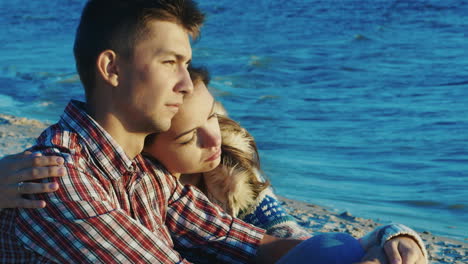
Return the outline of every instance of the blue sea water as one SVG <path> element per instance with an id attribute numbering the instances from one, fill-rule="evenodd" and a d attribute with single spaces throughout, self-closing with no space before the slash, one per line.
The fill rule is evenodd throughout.
<path id="1" fill-rule="evenodd" d="M 207 66 L 213 74 L 212 86 L 233 117 L 247 127 L 256 138 L 261 154 L 264 170 L 279 194 L 291 198 L 327 206 L 359 216 L 404 223 L 420 231 L 424 230 L 462 240 L 468 239 L 468 89 L 468 1 L 405 0 L 328 0 L 260 0 L 252 1 L 202 0 L 199 5 L 207 14 L 207 21 L 202 30 L 202 36 L 193 46 L 195 64 Z M 44 1 L 0 0 L 0 113 L 36 118 L 48 122 L 55 122 L 70 98 L 83 99 L 83 92 L 76 73 L 72 51 L 74 33 L 84 1 L 78 0 L 56 0 Z"/>

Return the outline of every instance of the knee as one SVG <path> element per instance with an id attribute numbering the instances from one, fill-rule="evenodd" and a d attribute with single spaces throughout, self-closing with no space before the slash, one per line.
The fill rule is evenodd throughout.
<path id="1" fill-rule="evenodd" d="M 313 237 L 306 240 L 293 249 L 282 259 L 277 263 L 299 263 L 328 264 L 341 264 L 354 263 L 361 260 L 365 253 L 358 240 L 348 234 L 342 233 L 324 233 Z"/>

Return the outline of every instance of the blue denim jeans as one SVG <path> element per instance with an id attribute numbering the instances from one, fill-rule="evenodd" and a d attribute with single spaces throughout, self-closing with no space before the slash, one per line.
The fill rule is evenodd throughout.
<path id="1" fill-rule="evenodd" d="M 358 240 L 347 234 L 343 233 L 326 233 L 317 235 L 304 241 L 291 250 L 276 263 L 279 264 L 292 264 L 297 263 L 320 264 L 348 264 L 359 262 L 364 257 L 365 253 Z"/>

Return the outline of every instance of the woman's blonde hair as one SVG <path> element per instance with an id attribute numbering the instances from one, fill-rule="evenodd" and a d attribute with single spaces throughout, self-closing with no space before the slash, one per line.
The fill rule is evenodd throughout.
<path id="1" fill-rule="evenodd" d="M 221 132 L 222 142 L 221 146 L 222 150 L 221 161 L 220 165 L 212 171 L 204 173 L 204 177 L 206 193 L 209 198 L 216 203 L 233 216 L 238 216 L 241 212 L 246 210 L 252 206 L 259 194 L 269 186 L 269 182 L 264 180 L 261 174 L 260 164 L 260 160 L 257 147 L 253 136 L 244 128 L 240 124 L 228 117 L 224 108 L 218 101 L 215 106 L 215 111 L 218 115 L 218 120 Z"/>

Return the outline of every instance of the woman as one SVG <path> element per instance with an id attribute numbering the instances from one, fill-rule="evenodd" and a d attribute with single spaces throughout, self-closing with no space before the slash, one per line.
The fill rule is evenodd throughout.
<path id="1" fill-rule="evenodd" d="M 207 88 L 209 79 L 206 71 L 194 68 L 191 72 L 195 88 L 193 95 L 187 98 L 177 114 L 173 119 L 169 131 L 150 136 L 146 139 L 144 152 L 146 156 L 153 161 L 162 163 L 167 169 L 172 174 L 185 184 L 191 184 L 203 192 L 214 202 L 231 214 L 253 224 L 266 229 L 267 233 L 280 237 L 306 238 L 311 236 L 296 223 L 292 217 L 285 212 L 277 200 L 267 182 L 261 177 L 258 153 L 252 136 L 237 123 L 225 116 L 221 105 L 216 103 Z M 384 245 L 392 248 L 394 244 L 384 243 L 397 235 L 409 235 L 417 242 L 424 255 L 427 256 L 422 242 L 417 234 L 409 228 L 399 225 L 384 226 L 360 239 L 359 243 L 349 236 L 343 234 L 319 235 L 309 239 L 308 248 L 325 252 L 324 248 L 331 244 L 336 245 L 335 241 L 343 242 L 343 246 L 337 254 L 335 249 L 323 256 L 325 264 L 332 257 L 336 263 L 345 263 L 342 258 L 347 257 L 357 261 L 361 259 L 363 254 L 362 248 L 366 250 L 375 245 Z"/>
<path id="2" fill-rule="evenodd" d="M 253 137 L 243 128 L 239 124 L 227 117 L 226 112 L 220 103 L 216 103 L 207 88 L 209 80 L 207 72 L 199 69 L 193 69 L 191 73 L 195 88 L 193 95 L 185 100 L 183 105 L 176 116 L 172 119 L 171 127 L 168 131 L 147 137 L 144 150 L 145 155 L 150 159 L 159 161 L 176 177 L 184 184 L 191 184 L 206 194 L 211 201 L 217 204 L 230 214 L 243 220 L 267 230 L 268 234 L 285 238 L 307 238 L 311 236 L 283 209 L 266 181 L 261 177 L 259 156 Z M 423 243 L 417 233 L 402 225 L 387 225 L 379 228 L 360 239 L 360 245 L 366 250 L 375 245 L 383 245 L 394 236 L 406 234 L 416 240 L 424 255 L 427 256 Z M 329 238 L 325 238 L 317 248 L 326 243 L 330 243 Z M 356 252 L 343 252 L 343 254 L 351 255 Z"/>
<path id="3" fill-rule="evenodd" d="M 261 177 L 259 157 L 254 139 L 248 132 L 237 123 L 226 116 L 226 112 L 219 102 L 215 102 L 206 87 L 208 81 L 207 72 L 196 69 L 192 73 L 197 94 L 185 101 L 183 106 L 171 123 L 171 129 L 166 132 L 149 136 L 145 142 L 144 152 L 147 157 L 156 159 L 184 184 L 192 184 L 205 193 L 210 200 L 217 204 L 230 214 L 243 220 L 267 230 L 268 234 L 279 237 L 306 238 L 310 236 L 280 205 L 266 181 Z M 268 210 L 262 210 L 265 206 Z"/>

